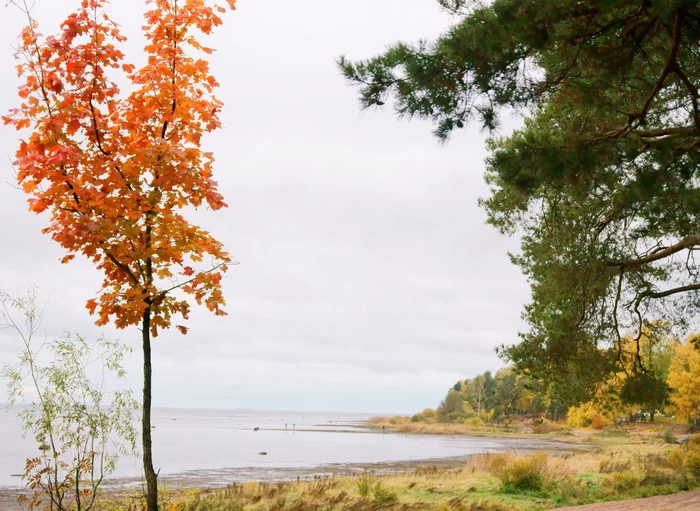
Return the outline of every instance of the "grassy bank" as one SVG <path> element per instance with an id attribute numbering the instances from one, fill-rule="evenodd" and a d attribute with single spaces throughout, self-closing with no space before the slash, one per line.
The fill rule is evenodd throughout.
<path id="1" fill-rule="evenodd" d="M 667 431 L 674 436 L 684 437 L 688 426 L 662 419 L 654 423 L 629 423 L 619 427 L 610 426 L 600 430 L 570 428 L 562 424 L 539 420 L 525 420 L 497 423 L 485 423 L 481 421 L 470 423 L 416 422 L 405 416 L 394 417 L 373 417 L 363 426 L 372 430 L 411 434 L 458 435 L 527 438 L 550 438 L 559 442 L 585 443 L 605 441 L 606 438 L 629 438 L 629 442 L 641 442 L 651 439 L 660 439 Z"/>
<path id="2" fill-rule="evenodd" d="M 251 483 L 231 486 L 226 489 L 169 497 L 163 509 L 183 511 L 361 511 L 371 510 L 486 511 L 537 511 L 564 506 L 667 494 L 700 487 L 700 437 L 683 447 L 665 443 L 661 433 L 648 432 L 642 436 L 614 430 L 579 435 L 584 442 L 601 444 L 586 450 L 563 456 L 551 456 L 546 453 L 516 454 L 484 454 L 475 456 L 460 468 L 446 469 L 427 466 L 408 473 L 379 476 L 367 473 L 352 477 L 337 477 L 280 483 Z"/>
<path id="3" fill-rule="evenodd" d="M 494 424 L 484 423 L 480 421 L 472 423 L 415 422 L 408 417 L 402 416 L 396 416 L 394 417 L 373 417 L 363 426 L 369 429 L 389 431 L 400 433 L 423 434 L 456 435 L 496 435 L 494 436 L 506 435 L 511 436 L 520 433 L 527 433 L 533 430 L 521 427 L 517 424 Z"/>
<path id="4" fill-rule="evenodd" d="M 568 441 L 563 437 L 570 437 L 576 433 L 570 429 L 547 422 L 534 424 L 530 421 L 524 421 L 498 424 L 494 423 L 484 423 L 480 421 L 472 423 L 415 422 L 406 417 L 374 417 L 363 426 L 374 431 L 384 431 L 409 434 L 458 435 L 502 437 L 525 438 L 538 437 L 544 435 L 555 436 L 558 441 Z"/>

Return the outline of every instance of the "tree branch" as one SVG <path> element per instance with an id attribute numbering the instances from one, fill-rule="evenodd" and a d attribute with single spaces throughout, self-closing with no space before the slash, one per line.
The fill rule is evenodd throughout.
<path id="1" fill-rule="evenodd" d="M 681 251 L 687 249 L 700 245 L 700 234 L 696 234 L 687 237 L 681 240 L 672 246 L 657 250 L 651 254 L 636 260 L 630 261 L 611 261 L 607 262 L 608 266 L 618 267 L 630 271 L 636 270 L 647 264 L 663 259 Z"/>
<path id="2" fill-rule="evenodd" d="M 106 251 L 105 250 L 105 254 L 112 263 L 125 273 L 134 286 L 139 287 L 139 281 L 128 266 L 118 261 L 113 255 Z"/>
<path id="3" fill-rule="evenodd" d="M 667 297 L 675 294 L 692 291 L 696 291 L 700 290 L 700 284 L 691 284 L 689 285 L 683 286 L 667 290 L 662 292 L 658 292 L 646 291 L 639 295 L 638 300 L 640 302 L 646 298 L 658 299 Z"/>
<path id="4" fill-rule="evenodd" d="M 664 67 L 651 92 L 645 101 L 640 111 L 628 114 L 628 122 L 622 127 L 607 134 L 608 137 L 617 137 L 628 131 L 632 128 L 632 122 L 636 120 L 643 120 L 646 116 L 650 108 L 653 101 L 661 90 L 669 74 L 674 70 L 677 65 L 677 58 L 681 41 L 682 18 L 679 11 L 676 15 L 673 32 L 673 39 L 671 48 L 665 62 Z"/>

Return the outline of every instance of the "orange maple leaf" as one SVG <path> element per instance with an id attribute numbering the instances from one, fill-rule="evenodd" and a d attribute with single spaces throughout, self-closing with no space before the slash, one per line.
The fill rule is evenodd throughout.
<path id="1" fill-rule="evenodd" d="M 175 5 L 171 0 L 149 0 L 145 26 L 147 64 L 138 69 L 124 60 L 123 37 L 106 12 L 107 0 L 80 0 L 80 7 L 66 18 L 57 33 L 43 38 L 29 12 L 29 25 L 23 29 L 18 50 L 27 60 L 18 67 L 20 105 L 2 117 L 4 123 L 32 131 L 16 152 L 17 178 L 34 212 L 50 211 L 51 217 L 46 232 L 68 252 L 61 262 L 68 262 L 79 253 L 89 258 L 105 275 L 101 299 L 88 301 L 86 307 L 102 325 L 110 319 L 120 328 L 141 323 L 148 312 L 154 329 L 170 327 L 174 315 L 183 315 L 180 301 L 169 295 L 178 291 L 192 295 L 196 301 L 219 306 L 220 279 L 172 286 L 173 266 L 180 266 L 185 277 L 195 276 L 196 270 L 183 262 L 219 261 L 213 269 L 203 269 L 220 276 L 230 259 L 220 243 L 204 230 L 190 224 L 178 211 L 205 203 L 215 211 L 226 206 L 211 175 L 213 156 L 199 148 L 204 134 L 221 126 L 218 119 L 221 103 L 210 92 L 218 84 L 204 59 L 191 57 L 188 48 L 202 49 L 195 32 L 207 33 L 221 24 L 219 1 L 198 0 Z M 133 91 L 125 95 L 111 77 L 114 69 L 125 73 Z M 225 0 L 229 8 L 235 8 L 234 0 Z"/>

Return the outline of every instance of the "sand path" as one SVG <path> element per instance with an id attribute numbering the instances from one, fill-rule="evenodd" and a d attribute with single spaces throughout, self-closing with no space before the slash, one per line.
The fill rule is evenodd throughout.
<path id="1" fill-rule="evenodd" d="M 676 494 L 624 501 L 600 503 L 578 506 L 561 508 L 557 508 L 556 511 L 644 511 L 700 511 L 700 490 L 689 492 L 685 492 Z"/>

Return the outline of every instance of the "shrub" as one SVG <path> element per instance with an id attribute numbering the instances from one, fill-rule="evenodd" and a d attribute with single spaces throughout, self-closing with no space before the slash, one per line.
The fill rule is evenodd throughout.
<path id="1" fill-rule="evenodd" d="M 508 454 L 496 454 L 492 455 L 489 463 L 488 470 L 491 473 L 499 477 L 502 472 L 509 462 L 512 456 Z"/>
<path id="2" fill-rule="evenodd" d="M 672 475 L 664 471 L 656 469 L 651 469 L 646 472 L 644 476 L 640 482 L 641 485 L 652 486 L 661 486 L 666 485 L 672 483 L 674 479 Z"/>
<path id="3" fill-rule="evenodd" d="M 533 433 L 538 434 L 546 434 L 550 433 L 554 431 L 558 431 L 560 428 L 559 426 L 546 419 L 542 419 L 539 423 L 535 424 L 532 429 Z"/>
<path id="4" fill-rule="evenodd" d="M 669 465 L 673 468 L 677 469 L 681 469 L 684 465 L 685 459 L 685 455 L 682 448 L 678 448 L 669 452 L 667 459 Z"/>
<path id="5" fill-rule="evenodd" d="M 467 419 L 466 419 L 465 423 L 470 426 L 476 426 L 474 427 L 482 426 L 484 425 L 484 421 L 481 417 L 475 416 L 477 417 L 471 417 Z"/>
<path id="6" fill-rule="evenodd" d="M 692 451 L 688 453 L 686 460 L 686 466 L 688 470 L 692 475 L 696 476 L 700 476 L 700 453 Z"/>
<path id="7" fill-rule="evenodd" d="M 429 419 L 435 419 L 437 416 L 437 411 L 431 408 L 426 408 L 420 413 L 424 418 Z"/>
<path id="8" fill-rule="evenodd" d="M 602 416 L 598 414 L 596 414 L 591 417 L 590 421 L 590 426 L 592 429 L 599 430 L 603 429 L 606 425 L 607 423 L 606 419 Z"/>
<path id="9" fill-rule="evenodd" d="M 411 422 L 422 422 L 426 419 L 425 418 L 422 414 L 419 413 L 414 415 L 411 418 Z"/>
<path id="10" fill-rule="evenodd" d="M 481 453 L 470 456 L 466 463 L 464 467 L 465 472 L 469 473 L 473 473 L 477 471 L 484 472 L 495 473 L 491 468 L 493 458 L 498 455 L 491 453 Z"/>
<path id="11" fill-rule="evenodd" d="M 398 497 L 396 493 L 386 489 L 383 487 L 380 481 L 377 481 L 372 491 L 375 500 L 378 504 L 385 505 L 393 504 L 398 501 Z"/>
<path id="12" fill-rule="evenodd" d="M 688 449 L 691 451 L 700 451 L 700 434 L 698 434 L 691 437 L 690 437 L 687 443 Z"/>
<path id="13" fill-rule="evenodd" d="M 369 472 L 363 472 L 358 478 L 356 485 L 359 493 L 361 497 L 367 497 L 371 494 L 376 502 L 379 504 L 384 505 L 392 504 L 398 501 L 398 497 L 396 493 L 384 488 L 381 482 L 375 479 L 373 473 Z"/>
<path id="14" fill-rule="evenodd" d="M 457 422 L 461 422 L 465 417 L 465 413 L 463 412 L 455 411 L 449 413 L 445 415 L 445 421 L 451 423 Z"/>
<path id="15" fill-rule="evenodd" d="M 122 362 L 130 348 L 101 338 L 91 343 L 79 335 L 50 339 L 37 339 L 45 332 L 41 319 L 45 310 L 37 308 L 35 291 L 31 290 L 26 297 L 13 298 L 0 290 L 0 329 L 13 329 L 21 342 L 18 364 L 0 366 L 0 375 L 6 382 L 10 404 L 24 404 L 17 414 L 24 435 L 31 436 L 40 444 L 45 456 L 27 458 L 23 476 L 30 492 L 22 496 L 29 509 L 37 509 L 48 500 L 51 510 L 93 509 L 99 502 L 103 480 L 114 472 L 118 456 L 136 453 L 137 432 L 133 422 L 139 408 L 130 391 L 103 392 L 105 380 L 119 380 L 125 377 Z M 101 374 L 101 378 L 91 379 L 90 374 Z M 49 355 L 43 364 L 43 354 Z"/>
<path id="16" fill-rule="evenodd" d="M 634 473 L 630 471 L 626 471 L 624 472 L 615 472 L 611 474 L 603 481 L 603 485 L 612 488 L 616 491 L 624 491 L 638 486 L 640 482 L 640 478 Z"/>
<path id="17" fill-rule="evenodd" d="M 567 425 L 571 428 L 585 428 L 590 426 L 592 421 L 592 417 L 596 414 L 595 410 L 591 404 L 588 403 L 575 407 L 570 408 L 567 414 Z"/>
<path id="18" fill-rule="evenodd" d="M 547 453 L 541 452 L 526 456 L 514 458 L 506 462 L 498 475 L 505 489 L 528 490 L 532 490 L 536 491 L 541 490 L 544 484 L 546 474 L 546 470 L 549 457 Z"/>
<path id="19" fill-rule="evenodd" d="M 389 419 L 389 424 L 394 425 L 403 424 L 411 421 L 410 417 L 404 416 L 396 416 Z"/>
<path id="20" fill-rule="evenodd" d="M 678 443 L 677 442 L 677 438 L 674 434 L 672 429 L 669 429 L 665 431 L 663 438 L 665 443 L 674 444 Z"/>
<path id="21" fill-rule="evenodd" d="M 358 477 L 357 484 L 358 493 L 363 497 L 367 497 L 372 490 L 374 483 L 374 479 L 373 474 L 368 472 L 364 472 Z"/>

